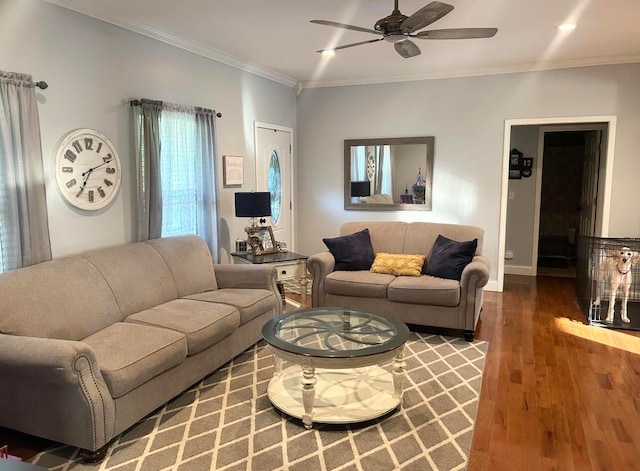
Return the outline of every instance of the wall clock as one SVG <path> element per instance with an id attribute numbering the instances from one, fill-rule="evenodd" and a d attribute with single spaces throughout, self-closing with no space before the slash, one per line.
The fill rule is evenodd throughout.
<path id="1" fill-rule="evenodd" d="M 97 131 L 90 129 L 77 129 L 66 134 L 58 144 L 54 164 L 54 173 L 58 189 L 65 200 L 72 205 L 83 210 L 97 210 L 105 207 L 116 197 L 121 181 L 121 166 L 119 156 L 114 146 L 107 137 Z"/>
<path id="2" fill-rule="evenodd" d="M 373 181 L 375 173 L 375 157 L 373 153 L 369 152 L 368 156 L 367 157 L 367 176 L 369 181 Z"/>

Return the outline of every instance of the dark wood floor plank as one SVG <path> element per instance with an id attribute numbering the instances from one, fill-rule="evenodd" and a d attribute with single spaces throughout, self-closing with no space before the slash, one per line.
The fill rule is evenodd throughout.
<path id="1" fill-rule="evenodd" d="M 485 307 L 476 337 L 490 342 L 469 465 L 469 470 L 634 470 L 640 468 L 640 333 L 599 328 L 588 325 L 575 300 L 575 279 L 565 278 L 506 276 L 504 293 L 485 293 Z"/>

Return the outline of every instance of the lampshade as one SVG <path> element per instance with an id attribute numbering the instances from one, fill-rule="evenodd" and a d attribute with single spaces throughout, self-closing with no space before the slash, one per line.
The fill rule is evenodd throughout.
<path id="1" fill-rule="evenodd" d="M 369 181 L 351 181 L 351 196 L 354 197 L 370 196 L 371 192 L 371 185 Z"/>
<path id="2" fill-rule="evenodd" d="M 271 201 L 270 192 L 239 192 L 235 194 L 235 217 L 254 217 L 271 216 Z"/>

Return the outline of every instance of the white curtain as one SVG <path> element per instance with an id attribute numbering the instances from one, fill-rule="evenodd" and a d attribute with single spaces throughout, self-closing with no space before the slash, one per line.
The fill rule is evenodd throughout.
<path id="1" fill-rule="evenodd" d="M 30 75 L 0 71 L 0 272 L 27 266 L 51 259 L 51 253 L 43 168 L 38 110 L 34 83 Z"/>
<path id="2" fill-rule="evenodd" d="M 183 106 L 143 99 L 140 105 L 132 107 L 138 168 L 138 240 L 191 233 L 200 235 L 207 242 L 215 261 L 217 258 L 217 215 L 215 185 L 215 139 L 214 128 L 215 112 L 207 109 Z"/>

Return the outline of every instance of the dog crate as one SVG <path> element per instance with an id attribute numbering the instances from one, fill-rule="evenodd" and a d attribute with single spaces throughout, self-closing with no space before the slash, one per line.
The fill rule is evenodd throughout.
<path id="1" fill-rule="evenodd" d="M 640 263 L 637 263 L 640 250 L 640 239 L 632 238 L 604 238 L 577 236 L 576 294 L 578 304 L 591 325 L 611 328 L 633 330 L 640 330 Z M 627 303 L 627 315 L 630 321 L 625 323 L 622 319 L 623 297 L 625 283 L 629 283 L 629 289 Z M 611 294 L 612 278 L 617 278 L 620 283 L 615 293 Z M 607 320 L 609 308 L 613 304 L 613 319 Z"/>

